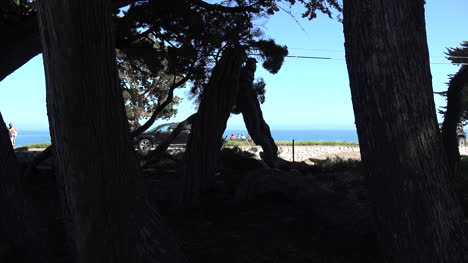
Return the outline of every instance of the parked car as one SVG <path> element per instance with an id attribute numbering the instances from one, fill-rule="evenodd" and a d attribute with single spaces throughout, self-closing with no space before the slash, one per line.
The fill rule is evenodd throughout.
<path id="1" fill-rule="evenodd" d="M 179 123 L 168 123 L 166 124 L 162 124 L 151 130 L 143 133 L 135 138 L 134 141 L 138 151 L 140 154 L 144 155 L 148 154 L 151 149 L 155 147 L 167 138 L 173 131 L 177 127 Z M 191 125 L 186 125 L 176 138 L 172 141 L 171 145 L 177 145 L 184 146 L 187 142 L 189 137 Z"/>
<path id="2" fill-rule="evenodd" d="M 459 146 L 465 146 L 466 142 L 466 134 L 463 128 L 463 125 L 458 125 L 457 128 L 457 134 L 458 142 Z"/>

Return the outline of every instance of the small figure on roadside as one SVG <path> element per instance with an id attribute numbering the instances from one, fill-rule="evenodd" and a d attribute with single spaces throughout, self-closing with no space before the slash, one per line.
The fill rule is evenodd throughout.
<path id="1" fill-rule="evenodd" d="M 243 134 L 241 134 L 241 140 L 244 140 L 242 141 L 246 140 L 246 136 Z"/>
<path id="2" fill-rule="evenodd" d="M 236 139 L 234 135 L 235 134 L 231 134 L 230 138 L 228 139 L 233 140 L 235 140 Z"/>
<path id="3" fill-rule="evenodd" d="M 241 140 L 241 135 L 239 134 L 237 134 L 237 140 Z"/>
<path id="4" fill-rule="evenodd" d="M 247 140 L 250 144 L 252 141 L 252 139 L 250 135 L 248 133 L 247 138 Z"/>
<path id="5" fill-rule="evenodd" d="M 18 134 L 18 132 L 16 128 L 17 127 L 14 127 L 12 123 L 9 123 L 9 135 L 13 148 L 15 147 L 16 143 L 16 138 Z"/>

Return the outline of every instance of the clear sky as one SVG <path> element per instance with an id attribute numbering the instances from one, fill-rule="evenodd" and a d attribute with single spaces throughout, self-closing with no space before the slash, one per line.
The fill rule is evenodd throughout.
<path id="1" fill-rule="evenodd" d="M 282 68 L 276 75 L 268 74 L 259 63 L 256 77 L 263 77 L 267 83 L 266 101 L 262 106 L 264 116 L 272 129 L 354 129 L 354 118 L 343 46 L 344 42 L 342 24 L 323 15 L 312 21 L 300 18 L 301 10 L 295 8 L 291 10 L 298 22 L 284 11 L 279 12 L 269 19 L 256 23 L 263 28 L 266 37 L 275 39 L 277 43 L 289 46 L 289 55 L 337 58 L 332 60 L 286 58 Z M 19 130 L 47 130 L 48 126 L 45 98 L 45 81 L 41 55 L 39 55 L 5 79 L 0 84 L 0 110 L 6 123 L 13 122 Z M 468 40 L 467 30 L 468 22 L 468 2 L 461 0 L 450 0 L 444 1 L 428 0 L 426 6 L 426 24 L 431 63 L 448 63 L 444 56 L 447 47 L 458 47 L 461 42 Z M 431 64 L 434 91 L 444 91 L 447 87 L 448 75 L 456 72 L 460 66 L 445 64 Z M 191 101 L 185 99 L 179 108 L 179 114 L 171 121 L 181 121 L 193 113 L 195 109 Z M 228 129 L 244 129 L 242 116 L 232 116 L 228 123 Z M 441 96 L 435 95 L 435 101 L 437 106 L 446 104 Z M 184 97 L 187 90 L 177 90 L 176 95 Z M 160 120 L 157 124 L 165 122 Z"/>

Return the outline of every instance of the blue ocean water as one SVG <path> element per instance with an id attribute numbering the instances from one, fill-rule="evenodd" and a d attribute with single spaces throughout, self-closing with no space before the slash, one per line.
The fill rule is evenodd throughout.
<path id="1" fill-rule="evenodd" d="M 51 142 L 49 131 L 40 131 L 22 130 L 18 130 L 18 135 L 16 139 L 16 145 L 17 147 L 31 144 L 36 143 L 40 143 Z"/>
<path id="2" fill-rule="evenodd" d="M 356 130 L 271 130 L 272 136 L 275 141 L 292 141 L 293 139 L 296 141 L 337 141 L 354 142 L 358 142 L 358 138 Z M 229 138 L 232 133 L 236 138 L 238 134 L 243 134 L 247 137 L 247 130 L 241 130 L 229 129 L 224 132 L 223 137 Z"/>
<path id="3" fill-rule="evenodd" d="M 358 142 L 357 134 L 355 130 L 272 130 L 272 135 L 275 141 L 290 141 L 294 139 L 296 141 L 335 141 Z M 21 146 L 36 143 L 42 143 L 51 141 L 50 135 L 48 131 L 22 131 L 20 129 L 16 142 L 16 146 Z M 229 137 L 233 133 L 236 137 L 238 133 L 247 136 L 247 130 L 242 130 L 230 129 L 225 131 L 223 137 Z"/>

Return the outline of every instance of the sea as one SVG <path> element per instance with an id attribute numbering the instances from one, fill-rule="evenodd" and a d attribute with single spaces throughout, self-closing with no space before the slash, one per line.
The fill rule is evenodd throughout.
<path id="1" fill-rule="evenodd" d="M 51 142 L 49 131 L 45 130 L 18 130 L 18 135 L 16 139 L 16 147 L 37 143 L 42 143 Z"/>
<path id="2" fill-rule="evenodd" d="M 358 142 L 358 139 L 356 130 L 272 130 L 271 132 L 275 141 L 329 141 Z M 16 141 L 16 147 L 37 143 L 51 142 L 49 131 L 20 130 Z M 229 138 L 232 133 L 237 137 L 238 134 L 243 134 L 247 137 L 247 130 L 238 129 L 229 129 L 224 132 L 223 137 Z"/>
<path id="3" fill-rule="evenodd" d="M 358 142 L 358 138 L 356 130 L 271 130 L 272 136 L 275 141 L 293 141 L 291 140 L 300 141 L 335 141 L 354 142 Z M 237 137 L 239 134 L 247 136 L 248 132 L 247 130 L 239 130 L 229 129 L 224 132 L 223 138 L 229 138 L 232 134 Z"/>

